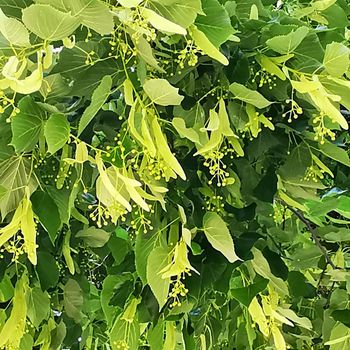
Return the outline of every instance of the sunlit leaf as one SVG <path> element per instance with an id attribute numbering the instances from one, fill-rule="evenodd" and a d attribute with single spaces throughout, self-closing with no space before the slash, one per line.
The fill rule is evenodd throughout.
<path id="1" fill-rule="evenodd" d="M 1 9 L 0 11 L 0 31 L 5 38 L 7 39 L 10 44 L 17 46 L 29 46 L 30 44 L 29 38 L 29 34 L 27 30 L 21 22 L 14 18 L 10 18 L 5 15 Z"/>
<path id="2" fill-rule="evenodd" d="M 268 107 L 272 102 L 268 101 L 265 97 L 258 92 L 247 88 L 243 85 L 238 83 L 234 83 L 230 85 L 230 90 L 233 94 L 235 98 L 247 103 L 248 103 L 260 109 Z"/>
<path id="3" fill-rule="evenodd" d="M 43 4 L 33 4 L 23 10 L 22 20 L 28 29 L 42 39 L 53 41 L 63 39 L 71 35 L 80 24 L 80 20 L 69 13 L 66 13 L 58 10 L 49 5 Z"/>
<path id="4" fill-rule="evenodd" d="M 153 103 L 164 106 L 173 105 L 179 105 L 184 97 L 178 94 L 179 89 L 178 89 L 170 85 L 168 81 L 164 79 L 150 79 L 143 84 L 143 88 L 146 93 L 149 97 Z"/>
<path id="5" fill-rule="evenodd" d="M 268 40 L 267 40 L 266 44 L 273 50 L 281 54 L 288 54 L 294 51 L 301 43 L 309 32 L 309 29 L 306 27 L 301 27 L 293 31 L 288 34 L 284 35 L 276 36 Z"/>
<path id="6" fill-rule="evenodd" d="M 70 125 L 66 117 L 62 114 L 54 114 L 49 117 L 45 124 L 44 133 L 48 145 L 48 149 L 49 153 L 54 154 L 64 146 L 69 139 L 70 131 Z"/>
<path id="7" fill-rule="evenodd" d="M 208 212 L 204 215 L 203 222 L 203 226 L 204 232 L 209 242 L 213 247 L 215 249 L 222 253 L 228 260 L 228 261 L 232 263 L 241 259 L 235 254 L 233 240 L 231 235 L 226 225 L 226 224 L 218 214 L 213 212 Z"/>
<path id="8" fill-rule="evenodd" d="M 324 67 L 329 74 L 335 77 L 339 77 L 348 71 L 350 63 L 350 49 L 341 43 L 334 42 L 327 45 L 323 62 Z"/>

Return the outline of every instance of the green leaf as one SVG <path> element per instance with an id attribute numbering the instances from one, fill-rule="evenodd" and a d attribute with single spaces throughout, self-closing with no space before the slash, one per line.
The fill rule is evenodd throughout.
<path id="1" fill-rule="evenodd" d="M 207 212 L 203 218 L 203 228 L 205 235 L 212 247 L 222 253 L 226 257 L 230 263 L 240 260 L 236 253 L 235 253 L 233 240 L 225 222 L 223 220 L 217 213 L 213 212 Z"/>
<path id="2" fill-rule="evenodd" d="M 0 162 L 0 182 L 2 187 L 6 189 L 6 194 L 2 196 L 0 203 L 0 210 L 3 220 L 6 216 L 6 215 L 17 208 L 25 194 L 25 187 L 28 186 L 30 194 L 37 188 L 37 180 L 33 177 L 32 172 L 31 161 L 25 157 L 21 156 L 17 157 L 15 156 Z"/>
<path id="3" fill-rule="evenodd" d="M 50 313 L 50 300 L 49 296 L 47 292 L 43 292 L 40 287 L 35 287 L 30 290 L 29 297 L 28 310 L 27 314 L 30 320 L 35 327 L 38 328 L 42 321 L 48 317 Z"/>
<path id="4" fill-rule="evenodd" d="M 115 231 L 116 237 L 117 237 L 126 241 L 130 240 L 129 239 L 129 235 L 127 231 L 121 227 L 119 227 L 121 226 L 117 227 Z"/>
<path id="5" fill-rule="evenodd" d="M 325 54 L 323 64 L 328 74 L 329 74 L 335 77 L 340 77 L 349 70 L 350 60 L 349 53 L 350 55 L 350 49 L 341 43 L 336 42 L 332 42 L 326 46 Z"/>
<path id="6" fill-rule="evenodd" d="M 58 231 L 61 226 L 61 221 L 59 213 L 58 208 L 54 201 L 48 193 L 41 191 L 36 191 L 31 197 L 32 204 L 34 213 L 38 216 L 39 221 L 44 228 L 49 234 L 52 243 L 54 244 Z"/>
<path id="7" fill-rule="evenodd" d="M 125 321 L 121 316 L 117 318 L 110 331 L 110 342 L 112 345 L 112 350 L 119 350 L 118 346 L 120 347 L 119 343 L 124 344 L 124 341 L 128 346 L 128 350 L 138 350 L 139 346 L 140 332 L 140 326 L 136 318 L 131 322 Z"/>
<path id="8" fill-rule="evenodd" d="M 49 336 L 51 339 L 50 345 L 50 349 L 54 349 L 56 350 L 60 349 L 61 346 L 66 336 L 67 332 L 67 328 L 65 324 L 62 319 L 57 325 L 55 323 L 55 328 L 54 328 Z"/>
<path id="9" fill-rule="evenodd" d="M 114 28 L 113 13 L 109 10 L 108 5 L 104 2 L 97 0 L 73 0 L 75 1 L 69 1 L 70 5 L 71 3 L 72 13 L 75 16 L 79 16 L 82 24 L 87 27 L 93 30 L 102 35 L 106 35 L 111 33 Z"/>
<path id="10" fill-rule="evenodd" d="M 154 56 L 153 50 L 149 42 L 142 36 L 141 37 L 140 36 L 136 42 L 135 40 L 135 45 L 138 51 L 138 54 L 147 64 L 161 72 L 165 72 L 159 65 L 157 60 Z"/>
<path id="11" fill-rule="evenodd" d="M 317 143 L 319 144 L 317 146 L 321 152 L 328 157 L 332 159 L 349 167 L 350 167 L 350 161 L 348 153 L 343 149 L 327 141 L 326 140 L 324 144 Z"/>
<path id="12" fill-rule="evenodd" d="M 26 333 L 28 334 L 24 334 L 24 335 L 21 339 L 20 346 L 20 350 L 32 350 L 34 347 L 34 342 L 33 338 L 30 334 Z"/>
<path id="13" fill-rule="evenodd" d="M 104 246 L 108 241 L 110 237 L 110 233 L 107 232 L 101 229 L 96 228 L 92 226 L 86 229 L 80 230 L 76 235 L 76 237 L 81 238 L 82 238 L 85 244 L 90 247 L 95 248 L 99 248 Z"/>
<path id="14" fill-rule="evenodd" d="M 2 279 L 0 282 L 0 303 L 4 303 L 8 301 L 13 297 L 14 293 L 14 288 L 8 275 L 6 274 Z"/>
<path id="15" fill-rule="evenodd" d="M 49 5 L 43 4 L 34 4 L 22 10 L 22 19 L 27 28 L 36 35 L 45 40 L 54 41 L 64 39 L 73 33 L 80 23 L 79 19 L 70 14 L 58 10 Z"/>
<path id="16" fill-rule="evenodd" d="M 70 125 L 66 117 L 62 114 L 57 113 L 51 115 L 49 119 L 45 122 L 44 133 L 48 147 L 48 152 L 52 154 L 56 153 L 59 150 L 66 144 L 69 139 L 70 131 Z"/>
<path id="17" fill-rule="evenodd" d="M 334 227 L 334 230 L 331 230 L 334 232 L 327 233 L 324 237 L 324 239 L 330 242 L 349 242 L 350 240 L 350 230 L 346 228 L 339 227 Z"/>
<path id="18" fill-rule="evenodd" d="M 106 101 L 109 95 L 110 95 L 110 91 L 112 86 L 112 80 L 111 76 L 107 75 L 102 78 L 101 82 L 94 92 L 92 96 L 91 103 L 86 109 L 83 114 L 79 123 L 78 132 L 78 136 L 82 133 L 87 126 L 89 124 Z"/>
<path id="19" fill-rule="evenodd" d="M 184 0 L 177 0 L 173 1 L 163 0 L 153 0 L 151 3 L 151 7 L 157 12 L 167 19 L 179 25 L 184 28 L 188 28 L 192 24 L 193 24 L 197 16 L 197 14 L 202 12 L 201 4 L 201 0 L 190 0 L 192 1 Z"/>
<path id="20" fill-rule="evenodd" d="M 285 282 L 280 278 L 273 275 L 270 269 L 269 263 L 268 262 L 260 250 L 254 247 L 253 246 L 252 251 L 254 258 L 251 262 L 254 269 L 258 274 L 268 280 L 269 280 L 269 282 L 275 289 L 280 295 L 284 296 L 289 294 L 288 292 L 288 288 Z"/>
<path id="21" fill-rule="evenodd" d="M 109 240 L 108 242 L 108 246 L 115 261 L 116 266 L 122 263 L 127 255 L 130 251 L 130 246 L 128 242 L 122 238 L 116 237 L 112 235 Z"/>
<path id="22" fill-rule="evenodd" d="M 293 259 L 292 266 L 299 270 L 305 270 L 312 267 L 313 266 L 317 265 L 317 264 L 320 259 L 322 255 L 322 253 L 320 249 L 316 246 L 311 244 L 307 245 L 303 245 L 302 249 L 297 249 L 291 256 L 292 261 Z"/>
<path id="23" fill-rule="evenodd" d="M 144 82 L 143 88 L 146 93 L 153 103 L 164 106 L 175 105 L 180 105 L 184 97 L 178 94 L 179 89 L 174 87 L 165 79 L 151 79 Z"/>
<path id="24" fill-rule="evenodd" d="M 247 285 L 249 286 L 238 288 L 232 289 L 231 288 L 230 293 L 234 298 L 247 307 L 249 307 L 250 304 L 253 298 L 259 293 L 263 291 L 264 291 L 267 286 L 269 280 L 263 279 L 255 283 Z"/>
<path id="25" fill-rule="evenodd" d="M 339 322 L 335 326 L 332 330 L 331 333 L 330 340 L 324 344 L 330 346 L 330 350 L 343 350 L 347 349 L 350 345 L 350 328 Z"/>
<path id="26" fill-rule="evenodd" d="M 231 25 L 231 21 L 224 7 L 216 0 L 202 0 L 202 5 L 203 11 L 205 15 L 199 15 L 196 20 L 195 23 L 199 30 L 205 34 L 205 35 L 215 47 L 218 47 L 227 40 L 234 31 Z"/>
<path id="27" fill-rule="evenodd" d="M 155 234 L 150 237 L 147 235 L 136 235 L 135 252 L 135 260 L 136 270 L 143 284 L 147 284 L 147 263 L 148 257 L 151 252 L 154 248 L 157 237 L 157 235 Z"/>
<path id="28" fill-rule="evenodd" d="M 158 302 L 159 306 L 159 310 L 165 305 L 168 296 L 170 284 L 170 278 L 163 279 L 159 272 L 169 264 L 169 257 L 170 255 L 168 249 L 161 247 L 156 247 L 149 255 L 147 261 L 147 281 L 152 291 Z"/>
<path id="29" fill-rule="evenodd" d="M 0 200 L 7 194 L 8 190 L 2 185 L 0 185 Z"/>
<path id="30" fill-rule="evenodd" d="M 234 94 L 235 98 L 247 103 L 248 103 L 260 109 L 268 107 L 272 102 L 268 101 L 265 97 L 258 92 L 254 90 L 251 90 L 247 88 L 243 85 L 238 83 L 232 83 L 229 88 L 232 93 Z"/>
<path id="31" fill-rule="evenodd" d="M 22 9 L 32 4 L 34 2 L 31 0 L 1 0 L 0 2 L 0 6 L 1 8 L 7 16 L 13 17 L 20 18 L 22 13 Z"/>
<path id="32" fill-rule="evenodd" d="M 18 46 L 29 46 L 30 44 L 29 38 L 29 34 L 27 30 L 23 24 L 18 20 L 14 18 L 10 18 L 5 15 L 0 8 L 0 31 L 2 35 L 6 38 L 11 45 Z"/>
<path id="33" fill-rule="evenodd" d="M 17 153 L 26 152 L 33 150 L 39 139 L 39 137 L 43 124 L 44 113 L 40 107 L 33 100 L 31 96 L 27 96 L 20 100 L 19 105 L 20 112 L 12 119 L 11 125 L 12 133 L 12 137 L 11 144 L 14 146 Z"/>
<path id="34" fill-rule="evenodd" d="M 192 128 L 187 128 L 185 122 L 185 120 L 181 118 L 173 118 L 172 123 L 174 127 L 181 137 L 186 138 L 195 143 L 200 145 L 200 141 L 198 133 Z"/>
<path id="35" fill-rule="evenodd" d="M 102 35 L 106 35 L 111 33 L 114 27 L 113 18 L 113 13 L 109 10 L 108 6 L 104 2 L 97 0 L 73 0 L 75 1 L 67 0 L 36 0 L 36 3 L 52 5 L 54 7 L 59 10 L 67 13 L 70 12 L 72 16 L 77 17 L 83 25 L 89 28 L 94 30 L 98 33 Z"/>
<path id="36" fill-rule="evenodd" d="M 71 86 L 69 86 L 68 82 L 58 73 L 59 74 L 54 74 L 44 77 L 43 82 L 39 91 L 44 98 L 44 100 L 52 100 L 57 98 L 67 96 L 65 95 L 71 91 Z"/>
<path id="37" fill-rule="evenodd" d="M 67 283 L 64 286 L 63 293 L 64 301 L 64 305 L 65 311 L 68 317 L 72 318 L 76 323 L 80 322 L 82 315 L 82 309 L 84 300 L 83 296 L 83 292 L 78 282 L 73 279 L 68 279 Z"/>
<path id="38" fill-rule="evenodd" d="M 289 33 L 290 34 L 276 36 L 266 41 L 266 44 L 273 50 L 281 54 L 288 54 L 293 52 L 302 42 L 309 32 L 309 28 L 305 27 L 301 27 Z"/>
<path id="39" fill-rule="evenodd" d="M 118 294 L 122 294 L 122 291 L 127 290 L 126 285 L 129 283 L 133 283 L 133 277 L 131 273 L 126 273 L 118 275 L 108 275 L 103 282 L 103 285 L 101 293 L 101 304 L 103 312 L 106 318 L 108 324 L 111 325 L 115 317 L 116 313 L 121 312 L 120 307 L 111 304 L 113 296 L 117 293 Z"/>
<path id="40" fill-rule="evenodd" d="M 59 279 L 59 271 L 56 260 L 54 258 L 50 253 L 46 252 L 38 252 L 37 257 L 38 255 L 38 262 L 36 267 L 36 271 L 41 284 L 42 290 L 46 290 L 52 287 L 55 287 Z"/>
<path id="41" fill-rule="evenodd" d="M 47 191 L 50 196 L 54 201 L 58 209 L 60 218 L 62 223 L 68 224 L 70 218 L 72 205 L 75 199 L 74 196 L 74 191 L 72 194 L 69 190 L 65 189 L 60 189 L 60 190 L 53 186 L 46 186 L 45 190 Z"/>

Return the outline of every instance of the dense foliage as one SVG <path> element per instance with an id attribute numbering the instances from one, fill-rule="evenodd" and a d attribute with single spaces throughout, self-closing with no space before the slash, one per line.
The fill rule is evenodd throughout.
<path id="1" fill-rule="evenodd" d="M 348 122 L 350 105 L 349 6 L 347 0 L 235 0 L 0 0 L 0 216 L 0 349 L 149 349 L 153 350 L 208 349 L 335 349 L 350 349 L 350 250 L 350 172 Z"/>

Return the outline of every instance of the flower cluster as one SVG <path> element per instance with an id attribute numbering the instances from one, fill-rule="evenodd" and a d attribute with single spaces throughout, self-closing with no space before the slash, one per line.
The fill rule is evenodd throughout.
<path id="1" fill-rule="evenodd" d="M 292 119 L 297 119 L 303 112 L 303 110 L 293 98 L 289 99 L 288 98 L 285 102 L 288 104 L 291 104 L 290 109 L 282 114 L 282 117 L 284 117 L 288 118 L 288 122 L 290 123 L 294 120 Z"/>
<path id="2" fill-rule="evenodd" d="M 265 68 L 263 68 L 255 73 L 253 68 L 251 68 L 251 73 L 253 74 L 252 83 L 254 83 L 256 82 L 260 88 L 264 86 L 266 84 L 271 91 L 274 87 L 276 87 L 276 83 L 277 77 L 273 74 L 269 73 Z"/>
<path id="3" fill-rule="evenodd" d="M 133 231 L 135 235 L 141 232 L 145 234 L 153 230 L 152 221 L 148 218 L 147 218 L 144 210 L 140 209 L 137 205 L 133 205 L 133 209 L 132 214 L 133 218 L 130 223 Z M 151 204 L 149 204 L 150 212 L 152 214 L 154 213 L 154 209 L 153 209 Z"/>
<path id="4" fill-rule="evenodd" d="M 227 185 L 227 178 L 229 177 L 229 173 L 227 171 L 227 165 L 222 161 L 223 157 L 224 159 L 225 153 L 219 150 L 215 150 L 210 152 L 204 156 L 205 159 L 204 166 L 208 167 L 211 178 L 208 183 L 210 186 L 215 180 L 218 187 L 225 186 Z"/>
<path id="5" fill-rule="evenodd" d="M 198 60 L 198 56 L 197 55 L 200 51 L 194 46 L 194 42 L 191 40 L 187 40 L 186 42 L 186 46 L 184 49 L 180 50 L 178 55 L 177 57 L 174 61 L 180 65 L 178 66 L 182 69 L 185 68 L 186 63 L 189 66 L 193 67 L 197 64 Z"/>
<path id="6" fill-rule="evenodd" d="M 188 293 L 188 289 L 186 289 L 184 283 L 180 280 L 185 278 L 187 275 L 191 276 L 191 270 L 197 272 L 191 265 L 188 259 L 188 255 L 186 243 L 182 240 L 178 242 L 172 252 L 172 261 L 163 269 L 159 272 L 163 279 L 170 278 L 172 283 L 172 287 L 170 293 L 169 291 L 168 299 L 171 299 L 170 307 L 181 306 L 180 297 L 184 297 Z"/>
<path id="7" fill-rule="evenodd" d="M 12 255 L 11 261 L 16 263 L 22 255 L 26 253 L 25 246 L 23 243 L 24 241 L 23 237 L 19 234 L 18 234 L 6 245 L 2 248 L 0 250 L 0 258 L 4 258 L 3 252 L 4 253 L 6 252 Z"/>
<path id="8" fill-rule="evenodd" d="M 124 340 L 117 340 L 119 341 L 115 341 L 114 340 L 113 345 L 115 345 L 116 349 L 124 350 L 128 350 L 129 348 L 129 347 L 128 343 Z"/>
<path id="9" fill-rule="evenodd" d="M 333 142 L 335 139 L 335 133 L 325 125 L 325 114 L 322 112 L 320 112 L 319 115 L 314 116 L 313 122 L 315 135 L 314 140 L 320 142 L 320 144 L 325 144 L 325 140 L 328 136 Z"/>
<path id="10" fill-rule="evenodd" d="M 178 276 L 175 281 L 173 281 L 172 287 L 168 297 L 172 299 L 169 306 L 171 307 L 180 306 L 182 305 L 180 298 L 181 297 L 185 297 L 189 290 L 185 287 L 185 285 L 181 280 L 181 278 L 185 278 L 185 276 Z M 190 275 L 189 271 L 185 272 Z"/>
<path id="11" fill-rule="evenodd" d="M 205 209 L 208 211 L 222 212 L 224 209 L 223 197 L 219 195 L 215 195 L 211 196 L 206 196 L 205 205 L 206 206 L 202 208 Z"/>

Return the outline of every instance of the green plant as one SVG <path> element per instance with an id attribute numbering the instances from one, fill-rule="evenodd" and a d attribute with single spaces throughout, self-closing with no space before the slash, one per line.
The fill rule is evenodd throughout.
<path id="1" fill-rule="evenodd" d="M 350 107 L 349 6 L 346 0 L 250 0 L 0 0 L 0 210 L 2 221 L 0 232 L 0 349 L 34 349 L 243 349 L 346 349 L 350 347 L 349 296 L 350 292 L 349 251 L 350 195 L 348 113 Z"/>

